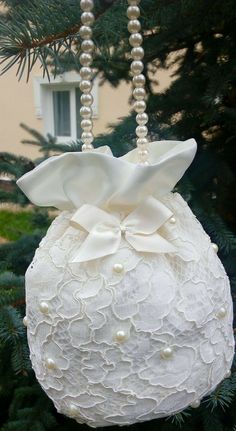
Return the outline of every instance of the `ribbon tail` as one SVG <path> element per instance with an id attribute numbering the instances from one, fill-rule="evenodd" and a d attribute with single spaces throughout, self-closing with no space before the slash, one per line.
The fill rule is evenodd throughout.
<path id="1" fill-rule="evenodd" d="M 173 215 L 172 211 L 168 208 L 161 202 L 149 195 L 134 211 L 127 216 L 123 222 L 131 231 L 140 234 L 153 234 Z"/>
<path id="2" fill-rule="evenodd" d="M 156 233 L 155 233 L 151 235 L 131 234 L 127 233 L 126 235 L 126 239 L 135 250 L 140 252 L 159 253 L 172 253 L 176 251 L 176 247 L 174 246 L 160 235 Z"/>
<path id="3" fill-rule="evenodd" d="M 95 229 L 90 232 L 82 244 L 79 248 L 78 252 L 73 257 L 70 263 L 77 263 L 94 260 L 108 255 L 113 254 L 118 250 L 121 240 L 121 236 L 119 232 L 118 233 L 111 231 L 100 232 Z"/>

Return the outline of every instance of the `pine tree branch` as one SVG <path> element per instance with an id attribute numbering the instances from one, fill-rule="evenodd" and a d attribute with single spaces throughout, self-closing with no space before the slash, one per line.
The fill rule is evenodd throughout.
<path id="1" fill-rule="evenodd" d="M 27 50 L 31 50 L 36 48 L 43 47 L 47 45 L 51 45 L 52 43 L 56 43 L 62 39 L 64 40 L 75 35 L 77 36 L 81 26 L 81 24 L 77 24 L 64 30 L 64 31 L 57 33 L 51 35 L 38 40 L 35 40 L 31 41 L 27 44 L 23 44 L 21 45 L 22 55 L 20 56 L 24 57 L 23 52 Z M 95 13 L 95 21 L 103 15 L 105 11 Z M 111 3 L 108 7 L 112 7 Z"/>
<path id="2" fill-rule="evenodd" d="M 8 16 L 8 20 L 4 19 L 0 22 L 0 49 L 1 65 L 5 64 L 2 70 L 1 74 L 6 72 L 15 65 L 18 65 L 17 75 L 20 80 L 25 69 L 27 69 L 27 81 L 33 67 L 38 59 L 41 63 L 44 75 L 46 73 L 49 79 L 49 74 L 48 70 L 49 66 L 48 61 L 50 59 L 55 61 L 55 66 L 54 73 L 59 73 L 61 65 L 59 59 L 66 53 L 71 52 L 75 65 L 77 62 L 77 56 L 74 48 L 78 40 L 78 35 L 80 27 L 80 17 L 81 11 L 78 4 L 70 4 L 66 9 L 64 0 L 48 2 L 46 0 L 28 1 L 11 10 Z M 109 9 L 116 3 L 116 1 L 108 2 L 102 1 L 102 7 L 98 7 L 95 11 L 95 20 L 98 20 Z M 65 16 L 65 10 L 68 12 Z"/>
<path id="3" fill-rule="evenodd" d="M 17 75 L 20 80 L 25 70 L 27 70 L 27 81 L 35 63 L 40 60 L 44 73 L 49 77 L 49 61 L 54 64 L 54 75 L 61 72 L 65 67 L 63 60 L 66 54 L 70 54 L 73 68 L 78 68 L 78 46 L 80 23 L 80 15 L 79 0 L 74 3 L 53 0 L 49 2 L 45 0 L 31 1 L 27 0 L 11 10 L 8 19 L 0 21 L 0 55 L 2 59 L 0 64 L 4 65 L 1 74 L 5 73 L 14 66 L 18 65 Z M 96 5 L 95 14 L 94 37 L 97 43 L 103 45 L 105 36 L 109 45 L 115 47 L 122 38 L 126 42 L 122 47 L 119 60 L 124 59 L 128 44 L 127 20 L 125 11 L 126 3 L 120 0 L 101 0 Z M 159 8 L 161 13 L 171 7 L 178 9 L 180 5 L 180 0 L 159 1 L 158 5 L 152 0 L 143 2 L 143 12 L 142 16 L 144 27 L 144 34 L 148 31 L 145 38 L 149 39 L 152 32 L 157 33 L 148 25 L 149 8 L 154 17 L 154 27 L 159 15 L 155 12 Z M 96 65 L 99 70 L 103 70 L 102 60 L 98 58 Z M 146 53 L 146 62 L 152 61 L 152 54 Z M 116 28 L 112 29 L 109 24 L 113 19 L 116 23 Z M 112 66 L 118 62 L 115 57 Z M 124 70 L 129 68 L 126 60 L 127 66 Z"/>

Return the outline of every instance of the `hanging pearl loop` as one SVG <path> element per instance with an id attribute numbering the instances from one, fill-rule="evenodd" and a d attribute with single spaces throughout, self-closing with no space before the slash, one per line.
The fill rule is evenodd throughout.
<path id="1" fill-rule="evenodd" d="M 140 32 L 141 30 L 141 24 L 138 19 L 140 15 L 140 10 L 138 6 L 141 0 L 128 0 L 127 16 L 129 20 L 127 26 L 130 33 L 129 41 L 131 48 L 131 55 L 132 61 L 130 66 L 130 70 L 133 76 L 133 90 L 132 94 L 134 99 L 133 107 L 136 113 L 137 113 L 136 118 L 137 125 L 136 130 L 136 142 L 138 149 L 138 159 L 140 164 L 148 164 L 149 153 L 148 148 L 148 141 L 147 137 L 148 131 L 146 125 L 148 121 L 148 116 L 145 111 L 146 109 L 146 93 L 144 88 L 146 79 L 142 72 L 144 68 L 143 62 L 142 60 L 144 56 L 144 51 L 142 47 L 143 38 Z"/>
<path id="2" fill-rule="evenodd" d="M 91 26 L 93 25 L 95 19 L 92 11 L 94 7 L 94 3 L 93 0 L 80 0 L 80 7 L 82 11 L 81 18 L 81 22 L 82 24 L 79 31 L 80 36 L 82 40 L 81 47 L 82 52 L 79 58 L 81 66 L 80 71 L 80 75 L 81 79 L 80 84 L 80 89 L 82 93 L 80 100 L 81 101 L 80 116 L 82 117 L 81 122 L 81 127 L 83 131 L 81 135 L 81 139 L 83 143 L 82 147 L 82 151 L 89 151 L 94 148 L 92 144 L 94 137 L 92 131 L 93 127 L 92 114 L 92 110 L 91 106 L 93 102 L 93 97 L 91 93 L 93 84 L 92 79 L 92 71 L 91 66 L 93 58 L 92 53 L 94 49 L 94 43 L 92 39 L 92 34 L 93 34 Z"/>

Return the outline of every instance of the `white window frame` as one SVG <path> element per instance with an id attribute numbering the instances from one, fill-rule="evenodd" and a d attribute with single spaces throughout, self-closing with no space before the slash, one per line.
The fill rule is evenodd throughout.
<path id="1" fill-rule="evenodd" d="M 78 73 L 73 71 L 65 73 L 56 77 L 50 76 L 50 82 L 47 77 L 34 77 L 34 91 L 35 111 L 37 119 L 42 119 L 43 123 L 43 131 L 44 135 L 50 134 L 55 137 L 54 124 L 53 97 L 53 91 L 70 91 L 70 108 L 71 130 L 71 136 L 56 136 L 58 143 L 65 143 L 77 139 L 76 112 L 76 87 L 79 87 L 80 77 Z M 98 118 L 98 80 L 96 77 L 93 82 L 93 88 L 91 92 L 93 96 L 93 105 L 92 103 L 93 118 Z"/>

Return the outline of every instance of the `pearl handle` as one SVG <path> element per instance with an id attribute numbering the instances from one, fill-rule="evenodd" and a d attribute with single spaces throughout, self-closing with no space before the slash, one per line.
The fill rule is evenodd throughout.
<path id="1" fill-rule="evenodd" d="M 138 159 L 140 164 L 148 164 L 149 151 L 148 150 L 148 140 L 147 138 L 148 130 L 146 125 L 148 121 L 148 116 L 145 111 L 146 109 L 146 92 L 144 87 L 145 85 L 145 77 L 142 73 L 144 68 L 144 65 L 142 60 L 144 56 L 144 51 L 142 47 L 143 38 L 140 32 L 141 30 L 141 24 L 138 19 L 140 15 L 140 10 L 138 6 L 141 0 L 128 0 L 127 16 L 129 20 L 128 25 L 128 30 L 131 34 L 129 38 L 129 42 L 131 47 L 131 57 L 132 61 L 130 66 L 130 70 L 133 77 L 132 81 L 133 85 L 133 90 L 132 94 L 134 99 L 133 108 L 137 114 L 136 117 L 137 126 L 135 131 L 137 136 L 136 141 L 138 149 Z"/>
<path id="2" fill-rule="evenodd" d="M 92 39 L 92 26 L 94 22 L 94 15 L 92 12 L 94 5 L 93 0 L 80 0 L 80 7 L 82 11 L 81 20 L 82 25 L 79 32 L 80 36 L 82 40 L 81 47 L 82 52 L 79 59 L 81 65 L 80 72 L 81 81 L 80 82 L 80 89 L 82 93 L 80 100 L 81 102 L 80 116 L 82 117 L 81 124 L 82 131 L 81 138 L 83 143 L 82 148 L 83 152 L 92 150 L 94 148 L 92 143 L 94 138 L 92 131 L 93 127 L 92 114 L 92 110 L 91 106 L 93 102 L 93 97 L 91 93 L 93 84 L 92 81 L 92 71 L 91 66 L 93 58 L 92 55 L 94 48 L 94 43 Z"/>
<path id="3" fill-rule="evenodd" d="M 140 10 L 138 6 L 141 0 L 128 0 L 127 16 L 129 21 L 127 26 L 130 33 L 129 41 L 131 48 L 131 55 L 132 61 L 130 66 L 130 70 L 133 76 L 132 82 L 133 86 L 132 94 L 134 99 L 133 108 L 137 114 L 136 117 L 137 126 L 135 130 L 136 134 L 136 142 L 138 149 L 138 161 L 142 164 L 148 164 L 149 153 L 148 148 L 148 138 L 147 140 L 148 129 L 146 125 L 148 121 L 148 116 L 145 111 L 146 105 L 145 77 L 142 73 L 144 68 L 143 60 L 144 54 L 144 50 L 142 46 L 143 38 L 141 32 L 141 24 L 139 20 Z M 92 108 L 93 98 L 91 93 L 92 87 L 92 71 L 91 66 L 93 58 L 92 55 L 94 48 L 94 43 L 92 39 L 92 26 L 94 22 L 94 15 L 92 11 L 94 6 L 93 0 L 80 0 L 80 7 L 82 11 L 81 18 L 81 25 L 79 33 L 82 40 L 81 47 L 81 53 L 79 58 L 81 66 L 80 71 L 81 80 L 80 85 L 80 89 L 82 93 L 80 100 L 82 105 L 80 110 L 82 134 L 81 139 L 83 143 L 82 147 L 82 151 L 89 151 L 94 148 L 92 143 L 94 138 L 92 131 L 93 127 L 92 114 Z"/>

